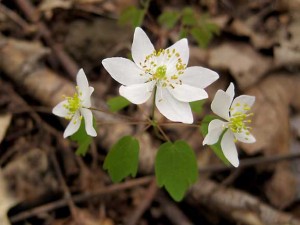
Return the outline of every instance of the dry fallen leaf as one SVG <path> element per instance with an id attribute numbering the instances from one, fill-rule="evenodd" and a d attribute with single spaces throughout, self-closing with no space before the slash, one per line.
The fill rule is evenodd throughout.
<path id="1" fill-rule="evenodd" d="M 252 110 L 254 114 L 252 125 L 253 133 L 256 138 L 256 142 L 250 145 L 248 144 L 242 144 L 243 149 L 249 154 L 254 154 L 262 150 L 263 150 L 265 155 L 271 155 L 275 153 L 281 153 L 288 152 L 289 146 L 288 144 L 290 135 L 289 118 L 290 106 L 293 106 L 296 110 L 300 110 L 300 104 L 299 100 L 300 94 L 300 75 L 278 74 L 270 76 L 262 81 L 257 85 L 247 91 L 245 94 L 256 96 L 256 100 Z"/>
<path id="2" fill-rule="evenodd" d="M 12 114 L 8 113 L 6 114 L 1 114 L 0 117 L 0 143 L 1 143 L 5 136 L 7 130 L 11 122 Z"/>
<path id="3" fill-rule="evenodd" d="M 115 21 L 101 18 L 90 21 L 84 20 L 75 20 L 68 24 L 68 32 L 64 40 L 64 45 L 66 50 L 74 59 L 78 61 L 88 74 L 88 71 L 95 66 L 95 62 L 97 62 L 105 57 L 118 55 L 122 50 L 130 48 L 130 45 L 132 38 L 131 30 L 126 27 L 118 25 Z M 89 43 L 89 48 L 87 48 L 87 43 Z M 101 32 L 99 32 L 99 28 L 101 28 Z"/>
<path id="4" fill-rule="evenodd" d="M 299 12 L 300 8 L 300 0 L 279 0 L 274 3 L 276 4 L 278 9 L 282 11 L 288 10 L 291 11 Z"/>
<path id="5" fill-rule="evenodd" d="M 100 217 L 93 214 L 92 214 L 87 210 L 79 208 L 76 208 L 76 218 L 69 217 L 68 219 L 56 220 L 54 224 L 55 225 L 72 225 L 76 224 L 93 225 L 113 225 L 115 224 L 112 219 L 111 219 L 107 217 L 103 218 L 98 218 Z"/>
<path id="6" fill-rule="evenodd" d="M 267 37 L 266 35 L 259 33 L 251 28 L 247 23 L 241 20 L 237 19 L 235 19 L 226 30 L 231 33 L 236 35 L 241 36 L 249 37 L 250 40 L 252 44 L 255 48 L 270 48 L 273 44 L 274 46 L 274 41 L 271 37 Z"/>
<path id="7" fill-rule="evenodd" d="M 3 175 L 7 182 L 10 187 L 15 187 L 10 191 L 13 191 L 14 195 L 19 198 L 17 199 L 31 201 L 29 200 L 37 199 L 42 196 L 52 191 L 53 193 L 59 189 L 57 181 L 54 176 L 53 172 L 50 168 L 49 158 L 45 151 L 38 149 L 34 149 L 30 150 L 22 149 L 24 151 L 20 157 L 16 158 L 6 165 L 3 169 Z"/>
<path id="8" fill-rule="evenodd" d="M 43 0 L 40 4 L 38 9 L 45 14 L 48 19 L 53 17 L 53 10 L 55 10 L 57 8 L 65 9 L 69 9 L 71 8 L 73 4 L 73 0 Z"/>
<path id="9" fill-rule="evenodd" d="M 281 209 L 282 209 L 288 206 L 294 201 L 296 200 L 296 197 L 298 193 L 297 182 L 295 175 L 291 169 L 289 162 L 285 163 L 281 163 L 276 166 L 274 173 L 270 180 L 266 183 L 265 188 L 265 193 L 267 197 L 271 202 L 272 204 Z"/>
<path id="10" fill-rule="evenodd" d="M 274 53 L 275 63 L 279 66 L 299 66 L 300 64 L 300 16 L 294 16 L 293 21 L 290 25 L 289 24 L 288 31 L 289 35 L 281 35 L 283 36 L 279 42 L 280 42 L 280 46 L 275 47 L 274 49 Z"/>
<path id="11" fill-rule="evenodd" d="M 295 134 L 299 139 L 300 137 L 300 113 L 295 116 L 291 117 L 290 121 L 290 125 L 295 133 Z"/>
<path id="12" fill-rule="evenodd" d="M 256 142 L 252 144 L 240 144 L 245 151 L 250 154 L 261 152 L 265 155 L 273 155 L 286 154 L 290 152 L 290 131 L 289 120 L 290 106 L 293 105 L 296 110 L 300 110 L 300 104 L 299 100 L 300 92 L 300 76 L 298 75 L 293 76 L 288 74 L 276 74 L 265 79 L 259 84 L 250 89 L 246 94 L 252 95 L 256 96 L 256 101 L 253 108 L 254 115 L 252 124 L 253 130 L 253 134 L 256 138 Z M 289 164 L 284 162 L 276 164 L 273 176 L 266 185 L 266 194 L 272 204 L 280 208 L 283 208 L 287 206 L 294 200 L 297 193 L 296 178 Z"/>
<path id="13" fill-rule="evenodd" d="M 237 83 L 239 88 L 243 90 L 251 86 L 262 78 L 271 67 L 271 59 L 263 56 L 256 52 L 250 45 L 239 43 L 228 42 L 221 45 L 211 50 L 208 61 L 209 66 L 216 69 L 221 70 L 228 70 L 232 75 L 235 79 Z"/>
<path id="14" fill-rule="evenodd" d="M 10 223 L 7 216 L 7 213 L 10 208 L 18 202 L 18 201 L 14 196 L 13 198 L 12 193 L 10 193 L 7 186 L 7 182 L 4 178 L 2 172 L 2 170 L 0 170 L 0 224 L 3 225 L 10 225 Z"/>
<path id="15" fill-rule="evenodd" d="M 295 200 L 299 200 L 300 198 L 300 160 L 299 159 L 291 161 L 291 165 L 293 170 L 294 176 L 295 174 L 297 185 L 296 183 L 297 189 L 297 199 Z M 300 141 L 295 139 L 292 139 L 290 146 L 290 152 L 293 153 L 298 153 L 300 149 Z"/>

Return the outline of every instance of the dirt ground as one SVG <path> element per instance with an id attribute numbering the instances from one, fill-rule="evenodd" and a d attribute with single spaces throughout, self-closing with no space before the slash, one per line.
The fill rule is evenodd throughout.
<path id="1" fill-rule="evenodd" d="M 106 0 L 0 0 L 0 225 L 135 225 L 206 225 L 210 224 L 281 225 L 300 224 L 300 17 L 300 0 L 201 0 L 197 1 L 171 0 L 166 1 Z M 118 123 L 99 125 L 98 133 L 85 156 L 75 155 L 77 144 L 62 137 L 67 121 L 54 116 L 51 112 L 53 107 L 62 100 L 62 96 L 73 96 L 76 75 L 79 68 L 84 68 L 91 86 L 95 88 L 92 101 L 95 108 L 107 109 L 106 99 L 118 95 L 118 85 L 100 64 L 104 58 L 115 56 L 129 57 L 134 29 L 134 9 L 126 20 L 124 14 L 131 8 L 145 10 L 139 24 L 149 36 L 157 49 L 167 47 L 178 40 L 185 31 L 189 42 L 190 52 L 189 65 L 203 66 L 218 72 L 221 78 L 206 89 L 209 95 L 201 113 L 194 113 L 195 121 L 201 121 L 206 113 L 210 113 L 210 104 L 217 89 L 226 89 L 231 81 L 236 85 L 237 94 L 254 95 L 256 100 L 253 110 L 252 132 L 257 141 L 253 144 L 238 143 L 240 165 L 237 169 L 225 166 L 208 147 L 202 147 L 203 138 L 196 127 L 165 127 L 165 132 L 172 140 L 185 139 L 194 150 L 197 156 L 199 171 L 199 180 L 189 190 L 182 202 L 176 203 L 165 190 L 157 187 L 154 177 L 154 161 L 157 149 L 163 141 L 151 138 L 151 131 L 142 133 L 144 127 Z M 103 163 L 109 149 L 121 136 L 138 133 L 141 146 L 138 175 L 134 178 L 129 177 L 120 183 L 113 183 L 103 167 Z M 184 19 L 179 16 L 175 23 L 160 18 L 165 11 L 182 16 L 185 9 L 191 10 L 197 24 L 184 24 Z M 150 101 L 138 107 L 131 105 L 119 113 L 139 118 L 141 113 L 150 111 L 151 105 Z M 95 112 L 96 120 L 111 121 L 115 116 Z"/>

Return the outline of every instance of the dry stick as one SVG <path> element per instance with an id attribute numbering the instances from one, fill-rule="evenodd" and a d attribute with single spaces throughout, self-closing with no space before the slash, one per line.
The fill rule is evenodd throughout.
<path id="1" fill-rule="evenodd" d="M 36 23 L 39 30 L 43 38 L 46 42 L 51 48 L 55 54 L 68 74 L 74 79 L 76 74 L 77 74 L 79 68 L 78 67 L 74 60 L 69 57 L 59 45 L 54 42 L 51 36 L 51 33 L 44 23 L 40 22 L 39 19 L 38 12 L 29 0 L 15 0 L 16 3 L 19 7 L 24 13 L 28 20 L 30 20 L 32 23 Z"/>
<path id="2" fill-rule="evenodd" d="M 145 177 L 136 179 L 131 181 L 128 181 L 124 183 L 112 185 L 108 187 L 99 189 L 99 190 L 93 193 L 86 193 L 73 196 L 73 201 L 77 203 L 82 202 L 91 198 L 99 197 L 104 194 L 109 194 L 113 192 L 121 190 L 128 189 L 135 186 L 142 185 L 146 184 L 152 181 L 153 177 L 149 176 L 150 177 Z M 47 212 L 62 207 L 66 206 L 66 199 L 62 199 L 57 201 L 46 204 L 24 212 L 19 213 L 11 218 L 11 222 L 18 222 L 26 219 L 41 213 Z M 264 163 L 274 163 L 283 160 L 294 160 L 300 157 L 300 153 L 292 153 L 290 154 L 281 155 L 275 156 L 263 157 L 259 157 L 248 160 L 242 160 L 240 165 L 244 168 Z M 230 170 L 234 168 L 229 167 L 219 166 L 203 168 L 198 169 L 201 172 L 209 172 Z M 200 194 L 203 196 L 201 189 L 206 186 L 201 186 L 198 188 L 196 187 L 194 192 L 190 192 L 194 195 Z M 239 193 L 241 191 L 235 191 Z"/>
<path id="3" fill-rule="evenodd" d="M 268 163 L 273 163 L 278 162 L 284 160 L 295 160 L 300 158 L 300 152 L 295 152 L 297 153 L 278 154 L 280 155 L 264 156 L 247 159 L 240 160 L 240 163 L 239 167 L 240 169 L 249 167 L 261 164 Z M 210 172 L 219 172 L 231 170 L 237 169 L 236 168 L 223 165 L 211 165 L 213 166 L 208 166 L 201 168 L 200 168 L 197 170 L 201 173 Z"/>
<path id="4" fill-rule="evenodd" d="M 62 175 L 59 165 L 57 161 L 56 157 L 52 151 L 51 154 L 51 158 L 56 172 L 59 180 L 62 185 L 65 196 L 66 199 L 72 215 L 75 220 L 76 216 L 76 210 L 74 202 L 72 200 L 71 195 Z M 19 96 L 9 85 L 9 89 L 11 93 L 18 101 L 22 103 L 24 107 L 26 107 L 31 114 L 36 123 L 41 125 L 50 133 L 56 135 L 54 136 L 60 137 L 54 129 L 43 121 L 40 117 L 24 100 L 24 99 Z"/>
<path id="5" fill-rule="evenodd" d="M 17 99 L 17 101 L 18 101 L 22 104 L 25 109 L 23 109 L 23 112 L 29 112 L 34 120 L 35 120 L 38 125 L 40 125 L 47 131 L 51 134 L 57 137 L 61 137 L 61 133 L 60 133 L 51 126 L 44 122 L 37 112 L 29 105 L 27 103 L 19 94 L 15 92 L 11 86 L 9 86 L 9 90 L 13 97 Z M 19 114 L 19 111 L 18 112 Z"/>
<path id="6" fill-rule="evenodd" d="M 174 202 L 168 199 L 164 194 L 160 193 L 156 198 L 159 203 L 160 203 L 161 207 L 161 208 L 164 213 L 168 218 L 174 225 L 191 225 L 193 224 L 187 217 Z"/>
<path id="7" fill-rule="evenodd" d="M 86 199 L 91 198 L 104 192 L 100 188 L 100 190 L 94 193 L 89 193 L 78 195 L 73 198 L 65 182 L 60 168 L 54 152 L 51 152 L 51 158 L 56 172 L 59 180 L 62 185 L 64 193 L 65 194 L 64 199 L 44 205 L 31 210 L 25 211 L 23 215 L 21 212 L 20 216 L 24 215 L 26 216 L 31 215 L 28 217 L 35 215 L 34 212 L 46 212 L 42 210 L 48 211 L 49 209 L 52 210 L 52 207 L 58 208 L 66 205 L 66 202 L 69 207 L 73 217 L 76 218 L 76 208 L 74 202 L 84 201 Z M 18 99 L 27 109 L 26 111 L 32 113 L 32 116 L 38 124 L 42 124 L 47 131 L 52 134 L 56 136 L 62 136 L 57 134 L 57 133 L 52 127 L 47 124 L 43 122 L 39 115 L 10 87 L 10 90 L 14 97 Z M 145 182 L 149 182 L 151 177 L 145 177 L 138 180 L 129 182 L 128 184 L 124 183 L 120 185 L 120 189 L 125 188 L 129 188 L 133 186 L 142 184 Z M 110 191 L 112 192 L 118 189 L 118 185 L 108 187 L 108 192 Z M 152 125 L 149 125 L 144 128 L 147 129 Z M 154 182 L 155 187 L 156 189 L 155 180 Z M 14 216 L 11 220 L 13 221 Z M 152 184 L 150 187 L 154 186 Z M 155 192 L 153 195 L 154 196 Z"/>
<path id="8" fill-rule="evenodd" d="M 100 9 L 94 6 L 96 5 L 89 4 L 91 5 L 85 4 L 87 5 L 79 4 L 75 4 L 74 7 L 75 9 L 80 10 L 84 12 L 97 15 L 103 17 L 113 20 L 118 20 L 118 17 L 116 16 L 105 13 L 104 13 L 102 9 L 98 10 Z"/>
<path id="9" fill-rule="evenodd" d="M 76 211 L 76 207 L 72 199 L 72 197 L 69 189 L 66 183 L 62 174 L 61 169 L 59 165 L 54 151 L 50 151 L 50 155 L 54 168 L 55 171 L 58 177 L 59 182 L 61 183 L 64 194 L 64 198 L 65 198 L 70 209 L 72 216 L 76 222 L 77 215 Z"/>
<path id="10" fill-rule="evenodd" d="M 93 199 L 99 197 L 103 195 L 110 194 L 114 192 L 120 191 L 132 188 L 136 186 L 145 185 L 153 180 L 153 176 L 147 176 L 149 177 L 144 177 L 124 182 L 125 183 L 115 184 L 107 187 L 103 187 L 94 192 L 89 193 L 85 193 L 72 196 L 73 200 L 77 203 L 82 202 L 89 199 Z M 20 213 L 10 218 L 11 222 L 15 223 L 24 220 L 42 213 L 48 212 L 65 206 L 67 205 L 66 199 L 63 199 L 48 203 Z"/>
<path id="11" fill-rule="evenodd" d="M 29 30 L 30 25 L 25 21 L 16 13 L 1 3 L 0 4 L 0 11 L 13 21 L 17 24 L 24 30 Z"/>
<path id="12" fill-rule="evenodd" d="M 233 188 L 229 188 L 220 186 L 220 184 L 210 180 L 206 179 L 201 180 L 191 187 L 187 200 L 187 201 L 194 205 L 198 206 L 200 204 L 205 207 L 218 212 L 227 217 L 230 218 L 238 224 L 253 225 L 281 225 L 285 224 L 294 225 L 300 225 L 300 221 L 289 213 L 282 212 L 276 209 L 275 209 L 261 201 L 257 198 L 243 191 L 237 190 Z"/>
<path id="13" fill-rule="evenodd" d="M 126 220 L 125 225 L 135 225 L 137 224 L 139 220 L 150 205 L 152 202 L 157 192 L 158 188 L 156 184 L 156 183 L 154 176 L 151 182 L 141 203 L 136 207 L 134 211 Z"/>

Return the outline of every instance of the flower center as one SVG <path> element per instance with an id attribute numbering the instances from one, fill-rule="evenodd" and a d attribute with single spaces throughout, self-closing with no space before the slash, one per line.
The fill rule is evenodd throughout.
<path id="1" fill-rule="evenodd" d="M 174 88 L 174 84 L 180 84 L 183 82 L 178 77 L 183 74 L 186 67 L 186 64 L 183 63 L 179 52 L 174 49 L 161 49 L 157 51 L 154 51 L 145 58 L 144 62 L 140 62 L 140 65 L 143 69 L 146 74 L 150 75 L 149 82 L 154 80 L 158 83 L 163 87 L 169 86 Z M 170 71 L 167 74 L 167 70 Z M 173 68 L 168 68 L 169 67 L 175 67 Z M 140 74 L 142 76 L 145 74 Z"/>
<path id="2" fill-rule="evenodd" d="M 156 70 L 156 71 L 153 75 L 153 79 L 158 80 L 164 80 L 162 79 L 166 78 L 166 74 L 167 68 L 164 64 L 163 66 L 159 66 Z"/>
<path id="3" fill-rule="evenodd" d="M 232 115 L 231 114 L 230 120 L 227 126 L 232 132 L 237 133 L 242 133 L 244 130 L 246 135 L 250 135 L 249 129 L 250 131 L 251 129 L 252 128 L 248 125 L 252 122 L 251 119 L 248 118 L 252 116 L 255 114 L 251 113 L 247 114 L 242 112 L 237 112 Z M 244 110 L 245 109 L 249 110 L 250 108 L 249 106 L 245 104 Z"/>
<path id="4" fill-rule="evenodd" d="M 65 118 L 71 120 L 73 116 L 76 112 L 81 106 L 81 99 L 79 97 L 78 93 L 75 93 L 73 97 L 65 97 L 65 98 L 67 101 L 66 105 L 65 103 L 64 106 L 67 110 L 68 109 L 69 113 L 68 111 L 68 116 Z"/>

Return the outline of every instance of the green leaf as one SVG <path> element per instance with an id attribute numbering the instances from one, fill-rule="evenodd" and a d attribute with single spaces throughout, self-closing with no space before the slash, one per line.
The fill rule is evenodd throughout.
<path id="1" fill-rule="evenodd" d="M 128 106 L 129 104 L 130 106 L 130 102 L 125 98 L 121 96 L 116 96 L 118 97 L 113 97 L 108 100 L 107 103 L 110 111 L 112 112 L 116 112 Z"/>
<path id="2" fill-rule="evenodd" d="M 220 160 L 222 160 L 225 165 L 229 166 L 230 164 L 230 163 L 224 155 L 221 146 L 221 140 L 223 136 L 226 131 L 226 128 L 222 134 L 221 134 L 219 139 L 217 143 L 213 145 L 209 145 L 209 146 L 214 152 Z M 210 122 L 215 119 L 218 119 L 218 117 L 211 115 L 206 115 L 202 121 L 200 129 L 203 136 L 206 136 L 208 132 L 208 127 Z"/>
<path id="3" fill-rule="evenodd" d="M 198 114 L 201 114 L 203 109 L 203 106 L 205 102 L 205 100 L 199 100 L 197 101 L 191 102 L 189 103 L 191 107 L 192 111 Z"/>
<path id="4" fill-rule="evenodd" d="M 190 31 L 191 34 L 195 39 L 200 47 L 205 48 L 206 48 L 212 39 L 215 34 L 219 34 L 219 27 L 215 24 L 208 21 L 209 20 L 209 16 L 204 14 L 201 17 L 198 21 L 197 25 L 192 27 L 192 28 Z"/>
<path id="5" fill-rule="evenodd" d="M 76 149 L 76 154 L 78 155 L 85 156 L 88 150 L 88 148 L 92 141 L 92 137 L 87 134 L 85 128 L 85 123 L 83 119 L 81 122 L 81 124 L 79 130 L 70 137 L 71 140 L 77 142 L 78 146 L 77 151 Z M 95 120 L 94 122 L 94 128 L 95 126 Z"/>
<path id="6" fill-rule="evenodd" d="M 165 26 L 169 29 L 175 28 L 174 27 L 178 21 L 180 17 L 180 14 L 178 12 L 174 11 L 166 11 L 164 12 L 158 17 L 158 21 L 160 25 L 164 25 Z"/>
<path id="7" fill-rule="evenodd" d="M 195 27 L 190 30 L 191 34 L 195 39 L 200 47 L 205 48 L 206 48 L 211 40 L 212 36 L 212 33 L 208 30 L 202 27 Z"/>
<path id="8" fill-rule="evenodd" d="M 180 30 L 179 37 L 182 38 L 186 38 L 188 35 L 188 30 L 186 28 L 182 27 Z"/>
<path id="9" fill-rule="evenodd" d="M 138 167 L 139 149 L 139 145 L 138 140 L 131 136 L 125 136 L 120 139 L 117 143 L 113 145 L 105 159 L 103 167 L 106 171 L 107 170 L 113 182 L 119 182 L 126 177 L 130 175 L 133 177 L 135 177 L 137 173 Z"/>
<path id="10" fill-rule="evenodd" d="M 161 145 L 157 153 L 155 164 L 155 172 L 158 185 L 161 187 L 165 186 L 166 189 L 171 196 L 174 200 L 179 201 L 183 199 L 185 193 L 190 186 L 197 181 L 198 175 L 197 164 L 195 154 L 191 148 L 186 142 L 182 141 L 176 141 L 175 143 L 167 142 Z"/>
<path id="11" fill-rule="evenodd" d="M 187 7 L 183 9 L 182 16 L 182 24 L 185 26 L 195 26 L 197 24 L 197 20 L 194 14 L 194 12 L 192 8 L 191 7 Z"/>
<path id="12" fill-rule="evenodd" d="M 219 35 L 220 31 L 220 30 L 219 26 L 213 23 L 206 23 L 206 28 L 213 34 Z"/>
<path id="13" fill-rule="evenodd" d="M 131 6 L 127 8 L 121 13 L 121 14 L 119 18 L 119 23 L 122 24 L 129 24 L 133 27 L 136 27 L 141 26 L 142 23 L 144 18 L 144 10 L 136 8 L 135 6 Z"/>

